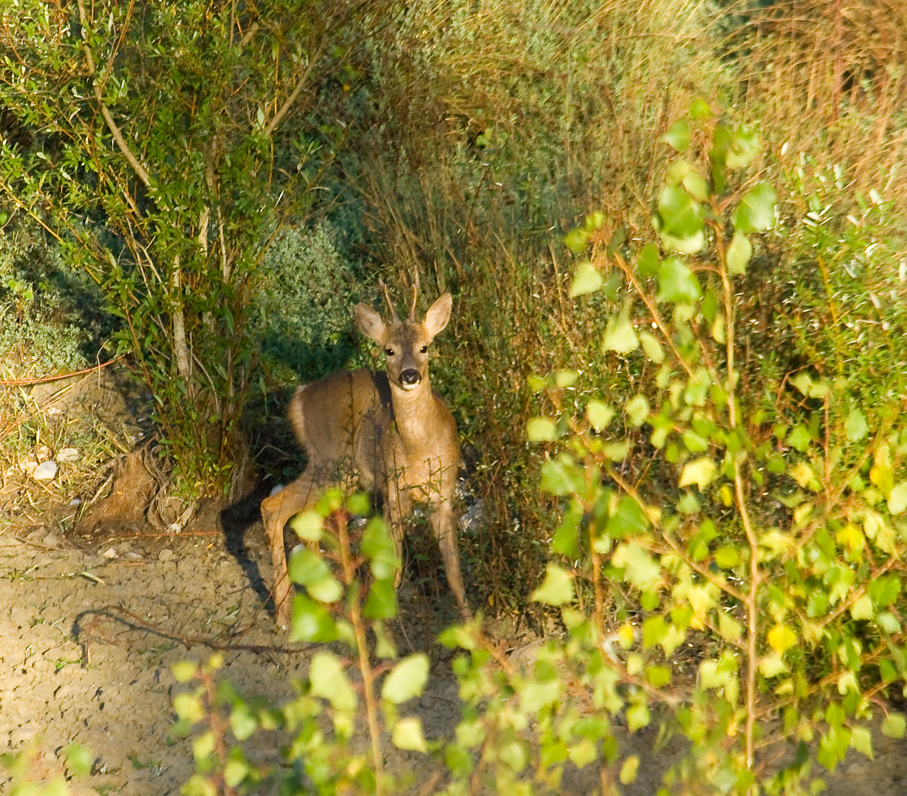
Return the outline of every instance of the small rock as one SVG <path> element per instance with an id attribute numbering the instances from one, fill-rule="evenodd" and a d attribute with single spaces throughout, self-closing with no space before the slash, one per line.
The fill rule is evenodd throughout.
<path id="1" fill-rule="evenodd" d="M 115 548 L 112 547 L 107 550 L 101 554 L 104 558 L 108 559 L 112 559 L 117 557 L 117 552 Z"/>
<path id="2" fill-rule="evenodd" d="M 24 474 L 31 475 L 38 466 L 37 462 L 32 459 L 25 459 L 19 462 L 19 468 Z"/>
<path id="3" fill-rule="evenodd" d="M 175 558 L 175 554 L 173 550 L 168 548 L 164 548 L 166 549 L 161 550 L 158 557 L 158 561 L 165 562 L 170 561 Z"/>
<path id="4" fill-rule="evenodd" d="M 277 484 L 270 491 L 269 495 L 272 496 L 282 491 L 286 487 L 282 484 Z"/>
<path id="5" fill-rule="evenodd" d="M 64 448 L 59 451 L 54 459 L 58 463 L 78 460 L 79 454 L 78 449 L 73 448 Z"/>
<path id="6" fill-rule="evenodd" d="M 69 504 L 70 507 L 75 507 L 80 506 L 82 502 L 81 498 L 76 497 L 71 500 Z"/>
<path id="7" fill-rule="evenodd" d="M 35 479 L 41 481 L 51 480 L 55 477 L 58 468 L 56 463 L 52 460 L 48 460 L 43 462 L 34 469 L 32 476 Z"/>
<path id="8" fill-rule="evenodd" d="M 42 544 L 48 547 L 57 547 L 60 542 L 59 538 L 53 533 L 49 533 L 41 540 Z"/>

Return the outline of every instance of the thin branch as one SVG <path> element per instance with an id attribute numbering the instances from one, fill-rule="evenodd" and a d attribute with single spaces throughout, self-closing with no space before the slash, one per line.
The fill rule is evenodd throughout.
<path id="1" fill-rule="evenodd" d="M 147 170 L 132 151 L 115 121 L 103 98 L 103 87 L 101 83 L 95 80 L 96 66 L 88 42 L 83 42 L 83 48 L 94 94 L 98 102 L 100 111 L 118 147 L 141 181 L 149 191 L 153 190 L 153 183 Z M 78 0 L 80 20 L 83 29 L 88 29 L 88 17 L 85 8 L 84 0 Z"/>

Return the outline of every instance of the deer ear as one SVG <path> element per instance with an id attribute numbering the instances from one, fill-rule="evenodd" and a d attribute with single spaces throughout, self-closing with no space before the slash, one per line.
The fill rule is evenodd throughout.
<path id="1" fill-rule="evenodd" d="M 451 314 L 452 302 L 452 297 L 450 293 L 445 293 L 435 301 L 426 314 L 424 325 L 429 336 L 433 338 L 445 328 L 448 323 Z"/>
<path id="2" fill-rule="evenodd" d="M 362 334 L 382 346 L 386 333 L 387 325 L 379 313 L 365 303 L 359 303 L 352 309 L 357 326 Z"/>

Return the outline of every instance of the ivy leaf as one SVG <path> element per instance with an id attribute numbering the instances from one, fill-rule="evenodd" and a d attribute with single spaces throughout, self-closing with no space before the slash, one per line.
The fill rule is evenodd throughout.
<path id="1" fill-rule="evenodd" d="M 600 289 L 604 281 L 601 274 L 595 266 L 590 261 L 585 261 L 578 266 L 571 285 L 569 294 L 571 298 L 594 292 Z"/>
<path id="2" fill-rule="evenodd" d="M 774 209 L 776 197 L 775 191 L 768 182 L 760 182 L 751 188 L 744 196 L 734 213 L 733 222 L 735 230 L 743 234 L 770 229 L 774 224 Z"/>
<path id="3" fill-rule="evenodd" d="M 541 585 L 534 590 L 530 598 L 532 601 L 539 602 L 554 606 L 564 605 L 573 601 L 574 597 L 574 589 L 572 577 L 568 571 L 554 564 L 549 564 L 546 568 L 546 575 Z"/>
<path id="4" fill-rule="evenodd" d="M 420 695 L 428 678 L 429 668 L 429 659 L 424 653 L 418 653 L 405 658 L 398 663 L 384 681 L 381 692 L 382 698 L 394 704 L 401 704 L 416 696 Z"/>

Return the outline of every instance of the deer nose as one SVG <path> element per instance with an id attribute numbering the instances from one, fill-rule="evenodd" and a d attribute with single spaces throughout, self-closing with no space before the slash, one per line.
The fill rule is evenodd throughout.
<path id="1" fill-rule="evenodd" d="M 412 369 L 402 371 L 399 378 L 400 382 L 404 387 L 417 385 L 421 380 L 421 375 L 418 370 Z"/>

